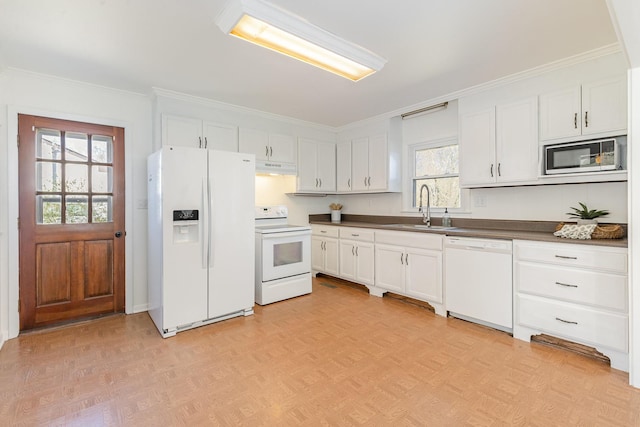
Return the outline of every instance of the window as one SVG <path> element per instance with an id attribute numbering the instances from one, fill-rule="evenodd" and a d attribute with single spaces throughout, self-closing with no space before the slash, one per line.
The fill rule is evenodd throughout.
<path id="1" fill-rule="evenodd" d="M 420 190 L 424 184 L 428 187 L 431 208 L 446 208 L 453 209 L 461 207 L 461 195 L 459 183 L 459 164 L 458 145 L 456 139 L 448 139 L 429 143 L 416 144 L 409 147 L 412 164 L 412 204 L 414 208 L 420 206 Z M 423 189 L 423 205 L 426 205 L 427 192 Z"/>

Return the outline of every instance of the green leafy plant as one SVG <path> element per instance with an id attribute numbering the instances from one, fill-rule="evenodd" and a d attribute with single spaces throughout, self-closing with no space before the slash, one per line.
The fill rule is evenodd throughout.
<path id="1" fill-rule="evenodd" d="M 583 202 L 578 202 L 581 207 L 580 209 L 575 207 L 569 207 L 575 212 L 570 212 L 566 213 L 571 217 L 583 219 L 594 219 L 599 217 L 608 215 L 610 211 L 603 210 L 589 209 Z"/>

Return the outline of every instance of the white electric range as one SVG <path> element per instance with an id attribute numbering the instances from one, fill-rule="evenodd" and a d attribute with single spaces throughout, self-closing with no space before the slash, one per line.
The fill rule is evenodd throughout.
<path id="1" fill-rule="evenodd" d="M 255 208 L 256 264 L 255 272 L 256 276 L 255 302 L 260 305 L 264 305 L 306 294 L 311 293 L 312 289 L 311 268 L 311 228 L 307 226 L 288 225 L 288 210 L 286 206 L 263 206 Z"/>

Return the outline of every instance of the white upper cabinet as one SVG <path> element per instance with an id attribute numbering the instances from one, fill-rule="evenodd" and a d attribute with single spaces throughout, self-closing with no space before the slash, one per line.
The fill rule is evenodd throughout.
<path id="1" fill-rule="evenodd" d="M 569 141 L 572 137 L 589 136 L 608 136 L 626 133 L 627 121 L 627 94 L 626 79 L 623 75 L 613 78 L 603 79 L 553 92 L 540 95 L 540 140 L 544 141 L 560 139 Z"/>
<path id="2" fill-rule="evenodd" d="M 240 152 L 251 153 L 255 154 L 257 160 L 261 160 L 286 163 L 295 163 L 296 157 L 295 140 L 294 136 L 270 133 L 262 130 L 244 128 L 240 128 L 239 135 L 239 146 Z"/>
<path id="3" fill-rule="evenodd" d="M 245 128 L 239 128 L 239 151 L 245 153 L 253 153 L 256 157 L 256 168 L 257 172 L 295 173 L 296 165 L 296 144 L 294 136 L 271 133 L 262 130 Z"/>
<path id="4" fill-rule="evenodd" d="M 336 184 L 338 192 L 347 192 L 352 190 L 352 146 L 351 141 L 340 141 L 336 147 Z"/>
<path id="5" fill-rule="evenodd" d="M 470 186 L 478 184 L 494 183 L 496 174 L 495 155 L 495 107 L 483 110 L 471 112 L 460 116 L 459 121 L 460 179 L 461 186 Z"/>
<path id="6" fill-rule="evenodd" d="M 269 144 L 269 160 L 277 162 L 290 163 L 296 163 L 296 148 L 295 139 L 293 136 L 280 134 L 270 133 L 268 138 Z"/>
<path id="7" fill-rule="evenodd" d="M 336 189 L 336 158 L 335 154 L 336 146 L 334 143 L 322 142 L 313 140 L 306 138 L 298 138 L 298 165 L 297 188 L 297 192 L 334 192 Z"/>
<path id="8" fill-rule="evenodd" d="M 501 184 L 510 184 L 537 179 L 538 170 L 537 97 L 531 97 L 523 100 L 462 114 L 459 119 L 460 161 L 460 178 L 461 186 L 466 187 Z"/>
<path id="9" fill-rule="evenodd" d="M 538 102 L 537 97 L 531 97 L 523 100 L 507 104 L 497 105 L 496 110 L 496 151 L 497 171 L 496 182 L 506 182 L 510 183 L 535 180 L 539 174 L 538 167 Z"/>
<path id="10" fill-rule="evenodd" d="M 350 175 L 351 179 L 346 186 L 350 190 L 341 190 L 344 191 L 365 192 L 372 191 L 387 191 L 389 188 L 389 175 L 388 171 L 389 153 L 386 134 L 380 134 L 369 137 L 362 137 L 351 140 L 351 174 L 347 172 L 343 161 L 341 169 L 340 187 L 344 189 L 344 177 Z M 346 147 L 342 147 L 342 150 L 347 151 Z"/>
<path id="11" fill-rule="evenodd" d="M 238 132 L 236 126 L 221 124 L 202 120 L 194 118 L 162 114 L 162 144 L 166 145 L 195 147 L 228 151 L 238 151 Z"/>

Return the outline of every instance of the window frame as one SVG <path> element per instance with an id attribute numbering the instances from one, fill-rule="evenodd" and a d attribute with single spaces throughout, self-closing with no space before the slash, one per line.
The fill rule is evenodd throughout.
<path id="1" fill-rule="evenodd" d="M 407 145 L 406 154 L 406 173 L 404 181 L 405 183 L 403 194 L 403 203 L 405 212 L 410 212 L 419 213 L 418 207 L 414 205 L 415 196 L 414 195 L 414 183 L 416 179 L 424 178 L 423 176 L 417 177 L 415 168 L 416 162 L 416 152 L 426 149 L 434 149 L 454 145 L 458 145 L 458 160 L 460 157 L 460 149 L 457 135 L 443 138 L 419 142 Z M 447 207 L 450 213 L 467 213 L 468 190 L 460 187 L 460 207 L 455 208 Z M 449 174 L 429 176 L 431 178 L 460 177 L 460 165 L 457 174 Z M 431 213 L 443 213 L 445 209 L 444 207 L 431 207 Z"/>

